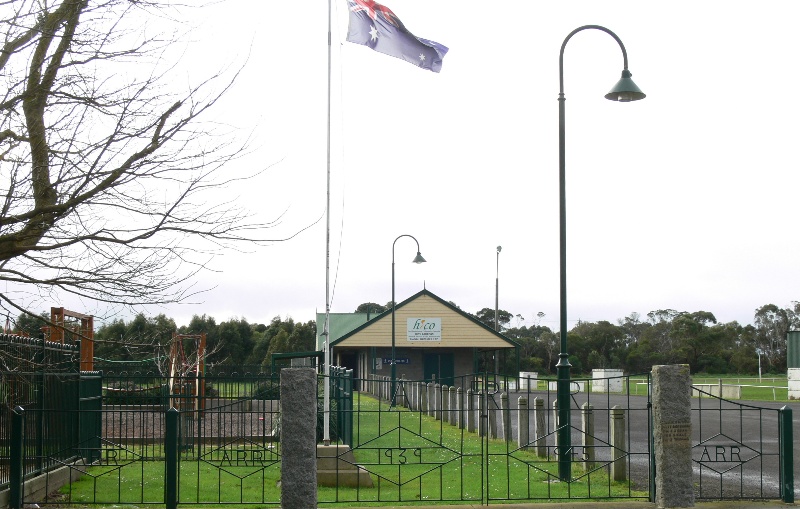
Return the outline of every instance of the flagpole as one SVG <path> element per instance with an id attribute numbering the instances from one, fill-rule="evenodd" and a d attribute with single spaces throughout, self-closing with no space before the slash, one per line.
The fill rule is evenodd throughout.
<path id="1" fill-rule="evenodd" d="M 325 320 L 323 334 L 325 340 L 323 344 L 324 352 L 324 397 L 323 442 L 325 446 L 330 446 L 330 368 L 331 362 L 329 329 L 330 311 L 330 221 L 331 169 L 331 76 L 332 36 L 332 0 L 328 0 L 328 59 L 327 82 L 327 168 L 326 217 L 326 260 L 325 265 L 326 295 Z"/>

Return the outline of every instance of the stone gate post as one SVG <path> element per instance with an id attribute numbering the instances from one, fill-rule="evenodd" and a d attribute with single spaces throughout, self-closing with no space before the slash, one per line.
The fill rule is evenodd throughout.
<path id="1" fill-rule="evenodd" d="M 694 507 L 694 494 L 692 482 L 691 434 L 691 379 L 688 365 L 663 365 L 653 367 L 652 376 L 652 391 L 654 434 L 654 450 L 656 466 L 655 488 L 656 492 L 656 503 L 659 508 Z"/>
<path id="2" fill-rule="evenodd" d="M 281 414 L 280 436 L 281 448 L 281 507 L 297 509 L 317 509 L 317 460 L 316 455 L 317 395 L 317 376 L 314 368 L 284 368 L 280 374 Z"/>

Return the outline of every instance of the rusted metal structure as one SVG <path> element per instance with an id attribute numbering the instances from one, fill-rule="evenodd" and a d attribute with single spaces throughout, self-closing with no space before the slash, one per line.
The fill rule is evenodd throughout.
<path id="1" fill-rule="evenodd" d="M 51 307 L 51 322 L 55 325 L 43 328 L 47 340 L 52 342 L 74 344 L 80 340 L 80 371 L 94 371 L 94 335 L 93 316 L 67 310 L 63 307 Z"/>
<path id="2" fill-rule="evenodd" d="M 173 333 L 172 341 L 170 346 L 168 383 L 172 397 L 170 406 L 172 407 L 176 398 L 182 402 L 181 409 L 188 409 L 188 402 L 194 401 L 194 410 L 199 411 L 204 410 L 205 385 L 203 381 L 205 366 L 206 334 L 181 334 Z M 190 346 L 188 355 L 183 341 L 194 341 L 194 345 Z"/>

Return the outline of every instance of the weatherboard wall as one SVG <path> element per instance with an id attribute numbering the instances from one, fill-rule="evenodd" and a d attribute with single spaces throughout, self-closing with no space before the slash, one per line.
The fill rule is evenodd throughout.
<path id="1" fill-rule="evenodd" d="M 488 349 L 513 348 L 515 345 L 494 332 L 446 305 L 429 295 L 423 294 L 415 299 L 397 307 L 395 313 L 395 348 L 473 348 Z M 380 317 L 372 321 L 365 327 L 335 343 L 335 348 L 350 348 L 383 347 L 391 346 L 392 332 L 392 313 L 386 313 Z M 441 341 L 409 341 L 407 337 L 407 319 L 418 319 L 441 318 Z"/>

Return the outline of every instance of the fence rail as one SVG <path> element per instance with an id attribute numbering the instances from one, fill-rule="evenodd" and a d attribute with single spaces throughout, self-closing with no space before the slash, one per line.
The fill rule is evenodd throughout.
<path id="1" fill-rule="evenodd" d="M 345 506 L 356 503 L 494 503 L 571 499 L 650 499 L 654 497 L 650 384 L 648 375 L 612 377 L 597 385 L 590 379 L 574 379 L 570 423 L 559 423 L 555 391 L 547 380 L 513 386 L 490 372 L 452 378 L 448 386 L 420 380 L 399 380 L 395 385 L 387 378 L 354 379 L 352 371 L 332 367 L 330 380 L 319 374 L 317 441 L 322 442 L 324 384 L 330 384 L 330 426 L 333 451 L 319 452 L 317 460 L 334 480 L 333 486 L 319 485 L 319 506 Z M 215 371 L 200 377 L 165 378 L 155 370 L 115 372 L 38 374 L 38 397 L 21 410 L 19 434 L 3 440 L 1 466 L 25 466 L 17 470 L 27 481 L 35 472 L 48 472 L 59 466 L 83 478 L 62 488 L 56 498 L 28 499 L 27 483 L 6 482 L 21 489 L 18 500 L 40 504 L 167 505 L 249 504 L 279 507 L 282 443 L 281 415 L 279 378 L 267 373 Z M 703 457 L 701 446 L 694 449 L 705 470 L 722 434 L 755 450 L 744 430 L 736 435 L 726 427 L 731 415 L 743 421 L 751 409 L 709 406 L 714 398 L 694 399 L 702 427 L 697 443 L 707 448 L 709 457 Z M 562 426 L 570 426 L 573 472 L 568 482 L 560 481 L 557 440 Z M 793 479 L 792 461 L 764 446 L 758 455 L 780 463 L 780 486 Z M 776 413 L 782 425 L 781 451 L 791 447 L 791 413 Z M 698 481 L 703 497 L 713 497 L 714 478 L 704 474 Z M 770 489 L 742 492 L 738 497 L 784 498 Z M 56 484 L 45 487 L 45 495 L 58 491 Z M 17 442 L 22 444 L 12 453 L 8 445 Z M 704 414 L 714 412 L 711 422 Z"/>
<path id="2" fill-rule="evenodd" d="M 69 459 L 70 452 L 61 450 L 64 443 L 69 442 L 78 425 L 70 411 L 79 403 L 78 389 L 79 385 L 79 346 L 49 342 L 39 339 L 6 334 L 0 334 L 0 422 L 5 423 L 0 428 L 0 490 L 6 489 L 10 483 L 11 427 L 15 408 L 24 407 L 27 411 L 25 434 L 29 439 L 29 451 L 22 465 L 22 476 L 27 479 Z"/>
<path id="3" fill-rule="evenodd" d="M 780 408 L 772 408 L 731 401 L 695 386 L 692 393 L 696 397 L 692 411 L 692 459 L 694 464 L 696 495 L 698 499 L 780 499 L 786 502 L 794 501 L 793 470 L 792 410 L 787 406 Z"/>
<path id="4" fill-rule="evenodd" d="M 356 427 L 355 456 L 368 458 L 360 466 L 371 472 L 384 472 L 389 462 L 395 470 L 376 476 L 387 495 L 381 501 L 406 501 L 421 495 L 415 475 L 408 480 L 402 473 L 407 462 L 421 469 L 424 464 L 430 484 L 437 485 L 433 477 L 448 478 L 450 490 L 426 495 L 430 500 L 444 501 L 470 500 L 488 503 L 494 501 L 550 499 L 625 498 L 650 499 L 652 471 L 650 456 L 650 401 L 646 391 L 638 397 L 628 388 L 636 386 L 630 377 L 612 377 L 606 380 L 574 379 L 572 383 L 570 432 L 575 470 L 569 483 L 559 483 L 557 445 L 558 424 L 555 387 L 551 380 L 527 380 L 520 384 L 515 378 L 482 373 L 449 379 L 447 385 L 426 381 L 400 380 L 393 384 L 389 377 L 372 376 L 359 385 L 386 404 L 375 409 L 362 397 L 355 402 L 355 413 L 371 412 L 390 429 L 401 429 L 406 440 L 387 445 L 384 433 L 373 436 L 373 429 Z M 433 425 L 432 437 L 458 436 L 453 442 L 433 440 L 425 431 Z M 440 465 L 435 461 L 423 462 L 425 456 L 448 458 Z M 450 472 L 447 465 L 461 464 L 459 472 Z M 426 446 L 409 447 L 415 440 Z M 357 415 L 356 422 L 362 422 L 363 416 Z M 398 408 L 392 408 L 391 401 L 395 401 Z"/>

